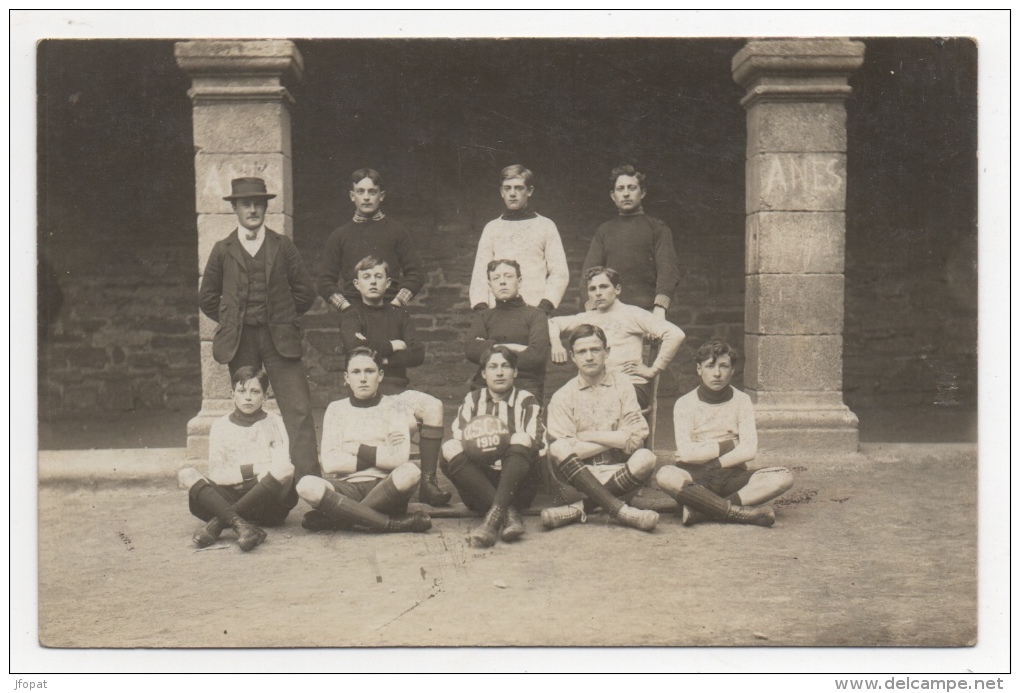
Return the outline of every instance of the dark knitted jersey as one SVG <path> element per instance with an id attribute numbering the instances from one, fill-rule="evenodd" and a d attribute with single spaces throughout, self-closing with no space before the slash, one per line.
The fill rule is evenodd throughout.
<path id="1" fill-rule="evenodd" d="M 543 310 L 525 304 L 522 298 L 518 297 L 504 302 L 497 301 L 496 307 L 476 312 L 473 323 L 465 343 L 465 356 L 474 363 L 479 363 L 482 353 L 486 346 L 505 343 L 526 345 L 526 349 L 518 353 L 518 387 L 539 395 L 544 391 L 544 380 L 550 352 L 550 346 L 547 317 Z M 484 382 L 479 371 L 472 384 L 484 388 Z"/>
<path id="2" fill-rule="evenodd" d="M 360 295 L 353 285 L 355 277 L 354 267 L 365 257 L 371 255 L 389 262 L 392 284 L 384 296 L 387 302 L 393 299 L 400 289 L 408 289 L 412 295 L 417 293 L 424 285 L 424 273 L 413 241 L 406 227 L 386 215 L 382 220 L 361 222 L 350 221 L 332 232 L 326 242 L 319 268 L 317 287 L 321 296 L 328 301 L 333 294 L 340 293 L 352 303 L 360 303 Z"/>
<path id="3" fill-rule="evenodd" d="M 411 318 L 406 309 L 386 303 L 379 307 L 366 306 L 361 300 L 352 303 L 351 308 L 341 314 L 341 336 L 346 354 L 357 346 L 369 346 L 388 360 L 383 366 L 385 380 L 405 388 L 408 383 L 406 368 L 419 366 L 424 362 L 425 350 L 417 335 Z M 404 341 L 408 348 L 394 352 L 391 343 L 394 339 Z M 358 338 L 359 333 L 364 339 Z"/>
<path id="4" fill-rule="evenodd" d="M 588 254 L 583 264 L 582 273 L 592 266 L 602 266 L 611 268 L 620 273 L 627 303 L 650 311 L 654 306 L 655 296 L 660 293 L 673 299 L 679 280 L 679 265 L 670 230 L 662 221 L 644 214 L 620 216 L 602 224 L 594 235 Z"/>

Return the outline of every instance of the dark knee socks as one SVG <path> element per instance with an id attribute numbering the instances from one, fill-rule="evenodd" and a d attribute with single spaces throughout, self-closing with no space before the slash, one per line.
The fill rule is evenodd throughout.
<path id="1" fill-rule="evenodd" d="M 267 473 L 253 488 L 234 504 L 233 509 L 243 517 L 249 516 L 255 508 L 274 501 L 280 499 L 284 492 L 282 484 L 273 477 L 271 473 Z"/>
<path id="2" fill-rule="evenodd" d="M 361 502 L 362 505 L 377 511 L 386 513 L 406 499 L 413 493 L 414 488 L 404 492 L 399 491 L 396 487 L 391 476 L 388 476 L 369 491 Z"/>
<path id="3" fill-rule="evenodd" d="M 643 480 L 639 478 L 631 471 L 627 465 L 622 466 L 605 484 L 606 489 L 616 497 L 622 497 L 636 490 L 642 486 Z"/>
<path id="4" fill-rule="evenodd" d="M 228 499 L 221 495 L 216 486 L 203 479 L 195 483 L 199 487 L 195 493 L 195 498 L 200 506 L 214 515 L 226 524 L 230 524 L 238 515 L 237 511 L 233 509 L 232 505 Z"/>
<path id="5" fill-rule="evenodd" d="M 422 424 L 420 431 L 419 452 L 420 450 L 422 478 L 425 479 L 436 475 L 442 440 L 444 430 L 442 426 L 434 426 Z"/>
<path id="6" fill-rule="evenodd" d="M 324 494 L 316 509 L 340 524 L 345 525 L 355 524 L 374 530 L 381 531 L 386 529 L 390 521 L 389 517 L 371 508 L 329 489 Z"/>
<path id="7" fill-rule="evenodd" d="M 693 483 L 684 486 L 682 490 L 674 495 L 677 502 L 703 514 L 709 518 L 717 519 L 725 517 L 730 508 L 730 501 L 722 498 L 699 484 Z"/>
<path id="8" fill-rule="evenodd" d="M 522 445 L 510 445 L 507 452 L 502 461 L 499 483 L 495 491 L 495 496 L 492 502 L 492 506 L 508 507 L 512 501 L 517 489 L 526 477 L 530 469 L 530 449 Z"/>
<path id="9" fill-rule="evenodd" d="M 598 480 L 589 468 L 575 455 L 571 455 L 557 465 L 570 484 L 582 492 L 592 501 L 603 507 L 614 518 L 625 504 L 617 498 L 602 484 Z"/>
<path id="10" fill-rule="evenodd" d="M 443 465 L 444 473 L 453 483 L 461 497 L 469 507 L 483 511 L 491 507 L 494 503 L 496 495 L 496 490 L 481 469 L 471 462 L 466 453 L 462 452 Z"/>

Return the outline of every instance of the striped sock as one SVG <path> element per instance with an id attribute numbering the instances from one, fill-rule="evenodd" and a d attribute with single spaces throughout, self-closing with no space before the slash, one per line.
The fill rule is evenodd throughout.
<path id="1" fill-rule="evenodd" d="M 595 476 L 587 465 L 583 465 L 577 455 L 571 455 L 560 464 L 560 469 L 572 485 L 583 493 L 593 502 L 602 507 L 613 517 L 626 505 L 612 494 Z"/>
<path id="2" fill-rule="evenodd" d="M 605 486 L 610 493 L 617 497 L 621 497 L 641 487 L 643 482 L 637 476 L 636 477 L 626 464 L 620 469 L 606 482 Z"/>

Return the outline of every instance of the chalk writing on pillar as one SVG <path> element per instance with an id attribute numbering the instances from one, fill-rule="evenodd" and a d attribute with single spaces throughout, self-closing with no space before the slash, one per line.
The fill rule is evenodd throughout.
<path id="1" fill-rule="evenodd" d="M 202 186 L 202 194 L 217 198 L 230 194 L 232 179 L 242 177 L 252 177 L 271 178 L 268 174 L 269 168 L 269 161 L 262 159 L 256 159 L 249 162 L 238 162 L 230 160 L 215 162 L 209 168 L 205 169 L 204 182 Z M 267 183 L 271 186 L 274 182 L 268 179 Z"/>
<path id="2" fill-rule="evenodd" d="M 821 193 L 842 190 L 844 185 L 844 174 L 838 160 L 801 157 L 791 157 L 771 156 L 763 182 L 763 192 L 767 195 L 777 192 L 783 194 L 793 191 L 801 191 L 807 193 Z"/>

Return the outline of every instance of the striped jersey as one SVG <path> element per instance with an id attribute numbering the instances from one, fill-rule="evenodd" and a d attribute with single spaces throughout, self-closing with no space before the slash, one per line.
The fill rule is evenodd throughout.
<path id="1" fill-rule="evenodd" d="M 536 397 L 527 391 L 514 388 L 504 400 L 494 400 L 486 387 L 468 393 L 460 407 L 452 425 L 452 434 L 454 439 L 463 440 L 463 429 L 471 420 L 480 415 L 494 415 L 506 424 L 511 434 L 518 432 L 527 433 L 533 440 L 533 449 L 539 455 L 545 455 L 547 442 L 541 407 Z M 498 462 L 493 466 L 498 468 Z"/>

